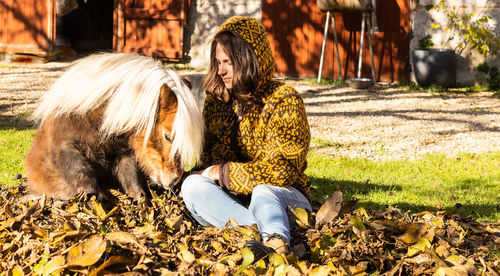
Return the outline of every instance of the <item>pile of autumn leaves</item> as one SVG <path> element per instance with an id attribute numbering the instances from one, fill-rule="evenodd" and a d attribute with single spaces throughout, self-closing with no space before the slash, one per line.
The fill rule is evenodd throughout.
<path id="1" fill-rule="evenodd" d="M 193 223 L 180 199 L 169 193 L 153 193 L 153 198 L 149 204 L 133 201 L 117 191 L 111 191 L 112 195 L 104 204 L 83 195 L 66 202 L 43 199 L 31 201 L 26 198 L 23 186 L 0 189 L 0 274 L 17 275 L 30 274 L 41 275 L 76 274 L 104 275 L 108 273 L 136 272 L 146 274 L 159 275 L 174 272 L 192 275 L 233 275 L 237 273 L 255 275 L 322 275 L 339 274 L 356 275 L 371 274 L 404 275 L 498 275 L 500 271 L 500 224 L 479 223 L 441 212 L 435 213 L 425 212 L 411 215 L 390 207 L 381 211 L 368 211 L 362 208 L 347 210 L 329 217 L 314 225 L 315 213 L 311 215 L 300 209 L 292 210 L 290 217 L 298 226 L 294 228 L 292 249 L 294 253 L 287 256 L 272 254 L 261 260 L 254 260 L 250 251 L 241 247 L 250 239 L 260 239 L 256 228 L 239 226 L 233 221 L 228 229 L 203 228 Z"/>

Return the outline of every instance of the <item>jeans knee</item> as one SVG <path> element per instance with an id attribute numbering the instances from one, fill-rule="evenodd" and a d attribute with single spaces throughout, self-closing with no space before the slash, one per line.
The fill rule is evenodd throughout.
<path id="1" fill-rule="evenodd" d="M 260 184 L 262 185 L 258 185 L 255 187 L 254 188 L 252 192 L 252 199 L 260 197 L 276 197 L 275 193 L 270 185 Z"/>
<path id="2" fill-rule="evenodd" d="M 280 199 L 279 198 L 276 194 L 276 190 L 275 192 L 270 185 L 268 185 L 263 184 L 255 187 L 254 188 L 252 192 L 250 205 L 248 209 L 252 210 L 256 207 L 268 203 L 281 205 Z"/>
<path id="3" fill-rule="evenodd" d="M 203 191 L 202 187 L 204 183 L 206 181 L 205 177 L 204 177 L 200 175 L 194 174 L 187 177 L 186 178 L 183 182 L 181 186 L 181 194 L 185 202 L 186 201 L 191 201 L 191 199 L 196 198 Z"/>

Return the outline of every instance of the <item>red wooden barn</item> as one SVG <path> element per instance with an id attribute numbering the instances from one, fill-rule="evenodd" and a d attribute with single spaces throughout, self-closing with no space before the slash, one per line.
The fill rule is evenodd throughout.
<path id="1" fill-rule="evenodd" d="M 189 18 L 189 11 L 197 1 L 185 0 L 74 0 L 79 7 L 63 15 L 57 13 L 57 0 L 1 0 L 0 5 L 0 52 L 30 53 L 43 55 L 56 51 L 56 45 L 61 45 L 70 40 L 72 49 L 79 51 L 86 51 L 100 49 L 127 52 L 138 52 L 164 59 L 183 61 L 189 60 L 188 42 L 186 27 L 189 21 L 197 18 Z M 268 30 L 270 38 L 276 57 L 277 75 L 297 77 L 316 77 L 318 73 L 326 14 L 319 10 L 315 0 L 261 0 L 262 21 Z M 374 36 L 373 41 L 376 75 L 378 81 L 393 82 L 409 78 L 410 0 L 377 0 L 377 20 L 380 32 Z M 335 19 L 339 40 L 342 71 L 345 78 L 356 77 L 361 21 L 361 13 L 357 12 L 336 13 Z M 322 77 L 337 78 L 338 74 L 335 60 L 332 30 L 330 26 Z M 363 75 L 370 75 L 370 58 L 366 47 L 363 62 Z"/>

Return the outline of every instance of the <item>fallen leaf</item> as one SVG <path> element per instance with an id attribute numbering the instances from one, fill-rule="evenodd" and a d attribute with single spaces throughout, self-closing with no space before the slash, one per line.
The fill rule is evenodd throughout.
<path id="1" fill-rule="evenodd" d="M 124 256 L 111 256 L 102 264 L 95 270 L 94 270 L 88 275 L 91 276 L 95 276 L 99 275 L 103 272 L 104 272 L 107 267 L 117 264 L 124 264 L 129 265 L 134 263 L 135 262 L 131 259 Z"/>
<path id="2" fill-rule="evenodd" d="M 250 249 L 246 247 L 245 247 L 241 249 L 241 253 L 243 260 L 242 264 L 236 274 L 237 275 L 241 273 L 244 270 L 250 265 L 254 262 L 254 255 Z"/>
<path id="3" fill-rule="evenodd" d="M 295 221 L 298 225 L 300 227 L 304 228 L 308 228 L 312 227 L 309 214 L 305 209 L 299 208 L 292 208 L 291 211 L 295 219 Z"/>
<path id="4" fill-rule="evenodd" d="M 85 243 L 77 245 L 70 250 L 66 258 L 68 267 L 78 266 L 81 267 L 85 267 L 93 265 L 100 259 L 107 247 L 107 243 L 101 235 L 94 235 L 88 239 Z"/>
<path id="5" fill-rule="evenodd" d="M 462 276 L 475 275 L 479 275 L 479 271 L 473 266 L 475 265 L 458 265 L 460 266 L 446 267 L 441 267 L 437 269 L 434 275 L 435 276 Z"/>
<path id="6" fill-rule="evenodd" d="M 417 254 L 419 254 L 428 250 L 431 248 L 431 243 L 425 238 L 421 238 L 419 242 L 417 244 L 413 245 L 408 248 L 407 256 L 410 257 L 412 257 L 416 255 Z"/>
<path id="7" fill-rule="evenodd" d="M 343 199 L 341 191 L 336 191 L 331 195 L 329 196 L 325 202 L 320 208 L 316 214 L 316 228 L 318 228 L 320 224 L 328 223 L 334 220 L 338 216 L 341 209 L 342 209 L 342 205 Z"/>

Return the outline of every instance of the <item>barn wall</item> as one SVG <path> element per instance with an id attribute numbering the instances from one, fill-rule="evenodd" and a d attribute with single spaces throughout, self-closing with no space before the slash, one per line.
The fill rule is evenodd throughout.
<path id="1" fill-rule="evenodd" d="M 263 0 L 263 23 L 269 31 L 277 62 L 277 71 L 279 75 L 302 77 L 316 77 L 318 73 L 326 14 L 320 11 L 315 0 Z M 410 11 L 410 0 L 377 0 L 377 20 L 380 32 L 373 36 L 373 42 L 376 77 L 378 81 L 392 82 L 404 79 L 407 80 L 409 76 L 409 59 Z M 338 35 L 343 78 L 351 78 L 356 77 L 358 60 L 361 22 L 361 12 L 344 12 L 335 14 L 335 19 Z M 332 27 L 329 27 L 322 77 L 338 78 L 338 72 L 334 52 L 334 43 Z M 366 35 L 362 69 L 362 77 L 371 77 L 370 62 L 367 39 Z"/>
<path id="2" fill-rule="evenodd" d="M 55 45 L 55 0 L 42 0 L 38 1 L 28 0 L 1 0 L 0 5 L 0 52 L 19 52 L 26 53 L 43 54 L 52 50 Z"/>

